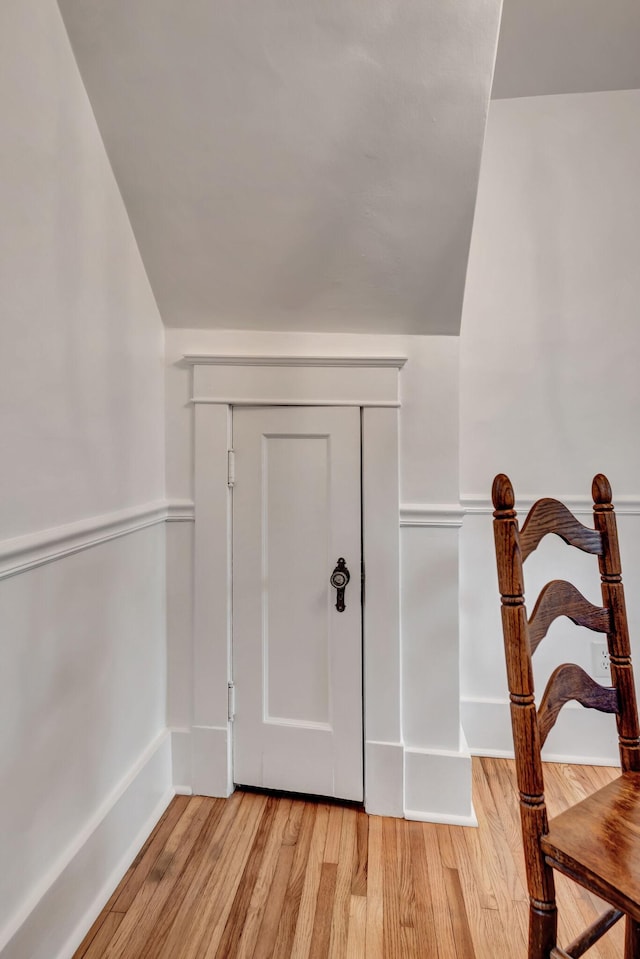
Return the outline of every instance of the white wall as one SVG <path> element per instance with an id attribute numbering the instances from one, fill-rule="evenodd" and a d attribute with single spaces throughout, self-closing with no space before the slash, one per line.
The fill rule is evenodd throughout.
<path id="1" fill-rule="evenodd" d="M 167 798 L 171 772 L 168 745 L 165 741 L 164 527 L 159 525 L 164 489 L 162 327 L 129 224 L 54 0 L 6 0 L 0 7 L 0 43 L 4 77 L 0 97 L 0 411 L 0 620 L 2 631 L 0 751 L 0 862 L 0 949 L 4 959 L 67 956 L 99 902 Z"/>
<path id="2" fill-rule="evenodd" d="M 492 478 L 498 471 L 508 472 L 520 497 L 555 495 L 588 505 L 593 474 L 601 470 L 610 477 L 620 516 L 621 542 L 631 626 L 640 627 L 638 546 L 640 501 L 640 448 L 635 438 L 640 400 L 638 303 L 640 299 L 640 190 L 637 183 L 640 166 L 640 90 L 495 101 L 491 105 L 471 249 L 461 335 L 461 485 L 463 504 L 473 512 L 464 521 L 461 562 L 462 688 L 466 732 L 474 749 L 485 750 L 510 748 L 510 728 L 505 706 L 506 690 L 489 502 Z M 585 755 L 574 728 L 583 711 L 578 707 L 562 717 L 547 746 L 550 754 Z M 614 737 L 607 717 L 587 715 L 589 758 L 615 757 Z M 530 562 L 536 583 L 561 575 L 557 562 L 567 554 L 558 545 L 546 544 Z M 598 582 L 580 555 L 570 560 L 587 596 L 598 602 Z M 554 625 L 556 635 L 566 634 L 586 669 L 591 667 L 589 634 L 580 653 L 573 625 Z M 552 638 L 539 651 L 540 666 L 550 666 L 558 657 Z"/>
<path id="3" fill-rule="evenodd" d="M 154 500 L 163 495 L 163 423 L 157 412 L 163 401 L 158 371 L 163 349 L 161 324 L 130 227 L 54 0 L 7 0 L 1 10 L 3 78 L 0 254 L 1 326 L 0 426 L 4 463 L 0 476 L 0 528 L 5 538 Z"/>
<path id="4" fill-rule="evenodd" d="M 190 370 L 180 363 L 183 355 L 196 353 L 322 355 L 406 355 L 409 359 L 400 374 L 400 482 L 402 642 L 402 734 L 405 753 L 405 808 L 415 812 L 463 817 L 470 815 L 468 766 L 460 739 L 458 695 L 459 676 L 457 602 L 458 504 L 458 339 L 453 337 L 439 337 L 265 333 L 167 329 L 167 353 L 166 408 L 167 430 L 167 491 L 170 502 L 179 503 L 193 499 L 193 409 L 190 403 Z M 177 524 L 169 528 L 168 551 L 169 580 L 173 583 L 169 597 L 169 653 L 174 679 L 170 687 L 169 714 L 171 725 L 187 730 L 191 722 L 193 680 L 191 674 L 191 581 L 185 573 L 192 545 L 188 528 Z M 459 767 L 451 772 L 452 787 L 446 797 L 439 791 L 443 784 L 442 764 Z M 180 589 L 174 577 L 178 569 L 182 578 Z"/>

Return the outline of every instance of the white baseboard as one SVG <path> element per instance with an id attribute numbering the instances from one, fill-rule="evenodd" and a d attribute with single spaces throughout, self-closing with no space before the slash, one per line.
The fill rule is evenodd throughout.
<path id="1" fill-rule="evenodd" d="M 563 709 L 543 751 L 543 761 L 595 765 L 619 765 L 619 758 L 615 720 L 612 716 L 581 707 L 578 703 L 568 703 Z M 514 758 L 509 702 L 505 700 L 464 698 L 461 702 L 461 717 L 471 754 L 483 756 Z"/>
<path id="2" fill-rule="evenodd" d="M 175 793 L 171 783 L 171 738 L 165 731 L 151 743 L 128 773 L 79 832 L 75 839 L 43 877 L 21 908 L 0 933 L 0 957 L 8 959 L 70 959 Z"/>
<path id="3" fill-rule="evenodd" d="M 458 815 L 451 813 L 440 813 L 429 811 L 404 809 L 404 818 L 408 820 L 438 824 L 474 827 L 478 826 L 477 818 L 474 811 L 465 815 Z"/>
<path id="4" fill-rule="evenodd" d="M 192 748 L 190 727 L 171 728 L 172 774 L 172 780 L 176 794 L 193 794 L 191 747 Z"/>
<path id="5" fill-rule="evenodd" d="M 173 780 L 175 793 L 225 797 L 232 793 L 234 788 L 232 777 L 228 774 L 229 764 L 230 735 L 227 727 L 195 727 L 190 728 L 175 728 L 171 730 L 173 759 Z M 368 741 L 365 747 L 366 783 L 365 808 L 369 814 L 397 817 L 403 817 L 403 747 L 401 743 Z"/>
<path id="6" fill-rule="evenodd" d="M 228 727 L 192 726 L 171 729 L 173 783 L 176 794 L 197 795 L 226 798 L 232 793 L 234 788 L 231 776 L 230 747 L 230 736 Z"/>
<path id="7" fill-rule="evenodd" d="M 192 726 L 190 734 L 191 744 L 191 769 L 193 793 L 197 795 L 226 798 L 234 791 L 230 755 L 231 741 L 229 727 Z"/>
<path id="8" fill-rule="evenodd" d="M 477 826 L 477 821 L 473 807 L 471 795 L 472 776 L 471 771 L 471 757 L 463 741 L 460 751 L 434 750 L 404 747 L 404 817 L 411 820 L 458 825 Z"/>
<path id="9" fill-rule="evenodd" d="M 216 727 L 194 726 L 192 727 L 171 728 L 172 764 L 173 783 L 176 794 L 197 795 L 227 798 L 234 790 L 231 774 L 230 751 L 230 735 L 227 727 Z"/>
<path id="10" fill-rule="evenodd" d="M 403 743 L 367 741 L 365 745 L 365 767 L 366 773 L 365 808 L 368 814 L 460 825 L 478 825 L 471 801 L 471 757 L 462 734 L 460 751 L 425 750 L 403 747 Z M 229 731 L 223 727 L 194 727 L 171 729 L 173 757 L 173 780 L 175 793 L 225 797 L 233 791 L 233 782 L 227 778 Z"/>
<path id="11" fill-rule="evenodd" d="M 365 808 L 368 814 L 403 818 L 403 747 L 401 743 L 371 741 L 367 741 L 365 747 Z"/>

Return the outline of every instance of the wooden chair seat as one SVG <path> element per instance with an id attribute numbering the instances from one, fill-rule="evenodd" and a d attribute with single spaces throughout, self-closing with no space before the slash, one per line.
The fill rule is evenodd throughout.
<path id="1" fill-rule="evenodd" d="M 626 772 L 612 782 L 550 821 L 549 832 L 541 837 L 541 847 L 549 864 L 587 888 L 640 923 L 640 772 Z"/>

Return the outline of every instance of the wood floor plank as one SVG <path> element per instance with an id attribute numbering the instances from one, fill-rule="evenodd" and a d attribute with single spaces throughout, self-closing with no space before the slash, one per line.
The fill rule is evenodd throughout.
<path id="1" fill-rule="evenodd" d="M 283 838 L 283 845 L 296 845 L 301 827 L 302 819 L 306 804 L 302 801 L 293 801 Z"/>
<path id="2" fill-rule="evenodd" d="M 313 832 L 306 865 L 305 876 L 293 943 L 290 954 L 292 959 L 308 959 L 317 906 L 319 889 L 323 866 L 323 857 L 327 834 L 329 815 L 329 807 L 321 803 L 317 809 Z"/>
<path id="3" fill-rule="evenodd" d="M 321 871 L 311 942 L 308 955 L 310 959 L 326 959 L 329 949 L 337 875 L 337 863 L 332 861 L 323 861 Z"/>
<path id="4" fill-rule="evenodd" d="M 337 866 L 336 885 L 330 940 L 328 954 L 328 959 L 345 959 L 348 947 L 348 939 L 351 910 L 351 891 L 353 868 L 353 863 L 356 857 L 357 831 L 356 810 L 346 808 L 343 813 L 340 843 L 340 849 Z M 366 916 L 366 901 L 361 896 L 365 904 L 365 918 Z"/>
<path id="5" fill-rule="evenodd" d="M 444 868 L 457 869 L 457 859 L 455 850 L 454 850 L 448 826 L 444 825 L 436 830 L 438 846 L 440 853 L 440 860 Z"/>
<path id="6" fill-rule="evenodd" d="M 181 908 L 191 894 L 194 882 L 201 872 L 209 856 L 209 852 L 215 841 L 216 834 L 227 806 L 225 800 L 210 800 L 205 808 L 207 815 L 203 826 L 189 849 L 185 841 L 186 849 L 182 850 L 180 858 L 169 868 L 148 908 L 150 914 L 156 916 L 155 921 L 149 930 L 146 922 L 140 921 L 136 931 L 142 940 L 139 950 L 125 959 L 155 959 Z M 175 875 L 173 888 L 170 885 L 172 875 Z"/>
<path id="7" fill-rule="evenodd" d="M 486 858 L 479 846 L 477 829 L 466 827 L 450 827 L 449 832 L 458 867 L 458 872 L 468 923 L 473 932 L 472 938 L 476 944 L 476 951 L 479 956 L 490 955 L 495 959 L 511 959 L 517 940 L 518 928 L 505 928 L 502 923 L 501 916 L 496 906 L 496 901 L 486 868 Z M 519 945 L 524 948 L 524 939 Z"/>
<path id="8" fill-rule="evenodd" d="M 201 937 L 197 947 L 190 945 L 181 947 L 180 959 L 214 959 L 249 855 L 267 802 L 267 796 L 251 795 L 244 798 L 243 805 L 247 806 L 245 820 L 237 835 L 235 830 L 229 835 L 223 848 L 218 867 L 204 890 L 203 901 L 199 914 L 201 930 Z M 169 959 L 170 954 L 163 959 Z"/>
<path id="9" fill-rule="evenodd" d="M 481 760 L 486 777 L 503 825 L 503 833 L 506 839 L 513 866 L 520 880 L 520 883 L 528 898 L 525 864 L 522 842 L 522 831 L 517 790 L 515 780 L 515 771 L 513 762 L 491 759 Z"/>
<path id="10" fill-rule="evenodd" d="M 405 821 L 398 819 L 395 823 L 395 836 L 398 882 L 398 900 L 400 925 L 404 928 L 415 928 L 416 922 L 416 911 L 415 886 L 411 848 L 410 832 Z"/>
<path id="11" fill-rule="evenodd" d="M 367 959 L 383 959 L 384 925 L 384 913 L 383 850 L 382 817 L 372 816 L 369 818 L 368 841 L 368 863 L 366 909 L 366 953 Z"/>
<path id="12" fill-rule="evenodd" d="M 528 903 L 513 761 L 486 758 L 473 760 L 474 802 L 480 824 L 477 829 L 372 817 L 350 807 L 239 791 L 227 800 L 183 796 L 172 802 L 75 954 L 74 959 L 505 959 L 526 954 Z M 551 815 L 614 778 L 617 770 L 544 764 Z M 559 939 L 565 945 L 603 910 L 603 904 L 583 888 L 558 875 Z M 622 922 L 592 949 L 593 959 L 619 959 L 623 946 Z"/>
<path id="13" fill-rule="evenodd" d="M 140 959 L 146 955 L 154 955 L 149 951 L 150 941 L 158 943 L 157 935 L 162 933 L 167 901 L 171 896 L 171 906 L 180 901 L 180 889 L 176 885 L 176 880 L 183 870 L 208 820 L 221 816 L 224 807 L 221 801 L 218 805 L 196 797 L 180 820 L 179 841 L 174 859 L 165 871 L 162 879 L 149 890 L 144 884 L 138 892 L 111 942 L 105 952 L 105 959 Z"/>
<path id="14" fill-rule="evenodd" d="M 396 855 L 398 882 L 398 898 L 400 933 L 402 943 L 401 954 L 410 956 L 417 955 L 417 912 L 414 875 L 411 851 L 410 833 L 406 821 L 398 819 L 395 823 L 396 831 Z"/>
<path id="15" fill-rule="evenodd" d="M 241 825 L 244 821 L 242 814 L 243 794 L 235 793 L 228 801 L 222 801 L 221 812 L 209 826 L 206 854 L 197 859 L 193 859 L 180 877 L 177 901 L 168 903 L 169 908 L 161 913 L 159 927 L 153 941 L 153 950 L 149 945 L 143 946 L 139 959 L 159 959 L 163 955 L 173 955 L 174 959 L 181 955 L 182 945 L 190 939 L 192 931 L 200 928 L 198 919 L 207 884 L 212 874 L 219 866 L 221 860 L 224 840 L 233 824 Z M 195 944 L 190 943 L 190 948 Z"/>
<path id="16" fill-rule="evenodd" d="M 295 934 L 305 877 L 306 867 L 315 823 L 316 813 L 315 805 L 307 804 L 303 812 L 298 839 L 295 847 L 285 895 L 276 933 L 273 949 L 273 956 L 288 957 L 290 954 Z"/>
<path id="17" fill-rule="evenodd" d="M 280 850 L 272 884 L 270 888 L 266 906 L 263 916 L 252 959 L 263 959 L 280 954 L 274 947 L 280 927 L 281 917 L 284 911 L 284 905 L 294 857 L 294 847 L 290 845 L 283 845 Z"/>
<path id="18" fill-rule="evenodd" d="M 436 957 L 438 952 L 431 890 L 432 886 L 422 833 L 422 825 L 417 822 L 409 822 L 408 827 L 411 853 L 415 903 L 416 956 L 429 956 Z"/>
<path id="19" fill-rule="evenodd" d="M 354 863 L 352 882 L 352 894 L 366 896 L 367 892 L 368 860 L 370 816 L 359 810 L 356 815 L 357 836 L 356 857 Z"/>
<path id="20" fill-rule="evenodd" d="M 445 885 L 447 893 L 448 909 L 451 919 L 456 956 L 460 959 L 476 959 L 476 955 L 470 928 L 458 870 L 453 868 L 445 867 L 444 872 Z"/>
<path id="21" fill-rule="evenodd" d="M 215 955 L 216 959 L 225 959 L 230 955 L 237 954 L 251 900 L 259 874 L 268 840 L 271 835 L 278 802 L 275 797 L 269 797 L 266 802 L 252 846 L 244 869 Z"/>
<path id="22" fill-rule="evenodd" d="M 329 817 L 326 840 L 323 858 L 325 862 L 338 864 L 340 855 L 340 847 L 344 809 L 335 803 L 329 809 Z"/>
<path id="23" fill-rule="evenodd" d="M 509 821 L 502 817 L 496 804 L 482 764 L 477 762 L 473 764 L 473 789 L 474 801 L 482 813 L 478 821 L 478 842 L 482 850 L 482 856 L 487 859 L 487 872 L 495 907 L 503 911 L 508 911 L 512 902 L 517 900 L 528 901 L 526 888 L 522 883 L 510 852 L 508 835 Z"/>
<path id="24" fill-rule="evenodd" d="M 350 897 L 350 902 L 346 959 L 369 959 L 366 942 L 367 912 L 367 903 L 364 897 L 354 895 Z"/>
<path id="25" fill-rule="evenodd" d="M 242 931 L 235 954 L 237 959 L 249 959 L 253 956 L 268 902 L 278 864 L 279 853 L 283 846 L 292 806 L 291 800 L 283 799 L 277 803 L 276 811 L 271 829 L 267 838 L 262 859 L 244 921 Z"/>
<path id="26" fill-rule="evenodd" d="M 128 907 L 124 900 L 124 894 L 130 880 L 142 864 L 153 850 L 160 839 L 160 846 L 172 830 L 175 823 L 179 818 L 189 801 L 189 796 L 176 796 L 163 813 L 155 827 L 143 845 L 105 906 L 105 913 L 113 910 L 125 912 Z M 116 908 L 115 904 L 120 900 L 121 904 L 120 908 Z"/>
<path id="27" fill-rule="evenodd" d="M 168 838 L 183 815 L 190 802 L 190 796 L 177 796 L 168 808 L 159 827 L 155 830 L 151 841 L 140 857 L 134 862 L 129 878 L 111 906 L 110 911 L 123 913 L 127 911 L 141 886 L 152 871 L 161 876 L 163 872 L 162 863 L 158 863 Z"/>
<path id="28" fill-rule="evenodd" d="M 383 953 L 385 957 L 398 955 L 402 954 L 402 938 L 400 925 L 399 880 L 396 844 L 396 822 L 392 819 L 384 818 L 382 825 L 383 893 L 384 914 L 383 931 Z"/>
<path id="29" fill-rule="evenodd" d="M 103 910 L 92 925 L 74 954 L 73 959 L 84 959 L 86 952 L 110 914 L 105 908 Z M 119 914 L 121 920 L 123 914 Z"/>
<path id="30" fill-rule="evenodd" d="M 426 859 L 429 864 L 429 875 L 431 882 L 430 891 L 432 899 L 438 954 L 439 959 L 450 959 L 457 956 L 454 938 L 454 934 L 449 907 L 445 868 L 440 857 L 440 848 L 438 840 L 438 836 L 446 827 L 426 823 L 421 825 L 422 836 L 425 847 Z"/>
<path id="31" fill-rule="evenodd" d="M 96 935 L 83 953 L 83 959 L 101 959 L 104 955 L 106 949 L 117 932 L 124 918 L 124 914 L 120 912 L 110 912 L 105 915 L 105 920 L 101 925 Z"/>

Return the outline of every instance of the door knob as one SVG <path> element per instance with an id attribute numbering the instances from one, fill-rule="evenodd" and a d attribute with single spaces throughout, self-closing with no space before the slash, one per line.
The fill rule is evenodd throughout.
<path id="1" fill-rule="evenodd" d="M 344 558 L 340 557 L 335 568 L 330 577 L 330 584 L 337 590 L 336 605 L 337 612 L 343 612 L 345 609 L 344 595 L 346 586 L 350 579 L 350 573 L 346 566 Z"/>

